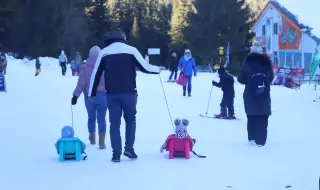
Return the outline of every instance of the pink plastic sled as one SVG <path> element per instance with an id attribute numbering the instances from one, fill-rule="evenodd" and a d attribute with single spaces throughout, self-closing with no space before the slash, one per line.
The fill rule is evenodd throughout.
<path id="1" fill-rule="evenodd" d="M 184 86 L 187 84 L 187 78 L 182 74 L 181 73 L 177 81 L 178 86 L 179 85 Z"/>
<path id="2" fill-rule="evenodd" d="M 172 136 L 174 137 L 169 137 L 166 147 L 166 150 L 169 151 L 169 158 L 172 159 L 175 157 L 184 157 L 187 159 L 191 158 L 190 157 L 190 152 L 192 152 L 192 139 L 190 138 L 180 139 L 176 137 Z"/>

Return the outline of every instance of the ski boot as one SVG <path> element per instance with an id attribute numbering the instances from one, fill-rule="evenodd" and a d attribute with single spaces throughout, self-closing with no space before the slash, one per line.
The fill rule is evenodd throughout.
<path id="1" fill-rule="evenodd" d="M 214 117 L 220 119 L 226 119 L 228 117 L 226 115 L 222 114 L 215 114 Z"/>

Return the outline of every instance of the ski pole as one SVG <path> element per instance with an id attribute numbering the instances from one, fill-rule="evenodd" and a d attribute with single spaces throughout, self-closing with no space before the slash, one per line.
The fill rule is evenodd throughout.
<path id="1" fill-rule="evenodd" d="M 208 114 L 209 104 L 210 104 L 211 96 L 213 88 L 213 86 L 212 86 L 209 97 L 208 103 L 207 103 L 206 116 Z"/>

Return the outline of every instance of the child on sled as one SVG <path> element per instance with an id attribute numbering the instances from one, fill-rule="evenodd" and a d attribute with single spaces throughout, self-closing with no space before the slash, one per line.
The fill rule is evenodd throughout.
<path id="1" fill-rule="evenodd" d="M 172 134 L 168 136 L 164 144 L 161 146 L 160 151 L 161 152 L 162 152 L 166 149 L 167 143 L 169 138 L 173 136 L 182 139 L 188 138 L 192 139 L 192 144 L 193 146 L 196 142 L 196 140 L 191 138 L 188 133 L 187 130 L 187 126 L 189 125 L 189 121 L 186 119 L 175 119 L 174 123 L 175 127 L 175 134 Z"/>

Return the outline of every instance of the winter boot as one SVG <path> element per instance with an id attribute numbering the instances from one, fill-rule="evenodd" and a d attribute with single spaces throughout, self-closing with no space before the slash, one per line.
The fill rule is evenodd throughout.
<path id="1" fill-rule="evenodd" d="M 104 132 L 100 132 L 99 135 L 99 148 L 101 149 L 105 149 L 106 148 L 105 141 L 105 137 L 106 133 Z"/>
<path id="2" fill-rule="evenodd" d="M 186 96 L 186 92 L 183 92 L 183 96 Z"/>
<path id="3" fill-rule="evenodd" d="M 95 145 L 96 143 L 95 136 L 95 132 L 91 132 L 90 134 L 89 132 L 89 140 L 91 145 Z"/>
<path id="4" fill-rule="evenodd" d="M 125 150 L 124 153 L 125 156 L 131 159 L 137 159 L 138 158 L 136 154 L 133 149 L 131 150 Z"/>
<path id="5" fill-rule="evenodd" d="M 113 156 L 111 160 L 113 162 L 120 162 L 121 160 L 120 159 L 120 155 L 113 153 Z"/>
<path id="6" fill-rule="evenodd" d="M 191 97 L 191 93 L 188 93 L 188 97 Z"/>

